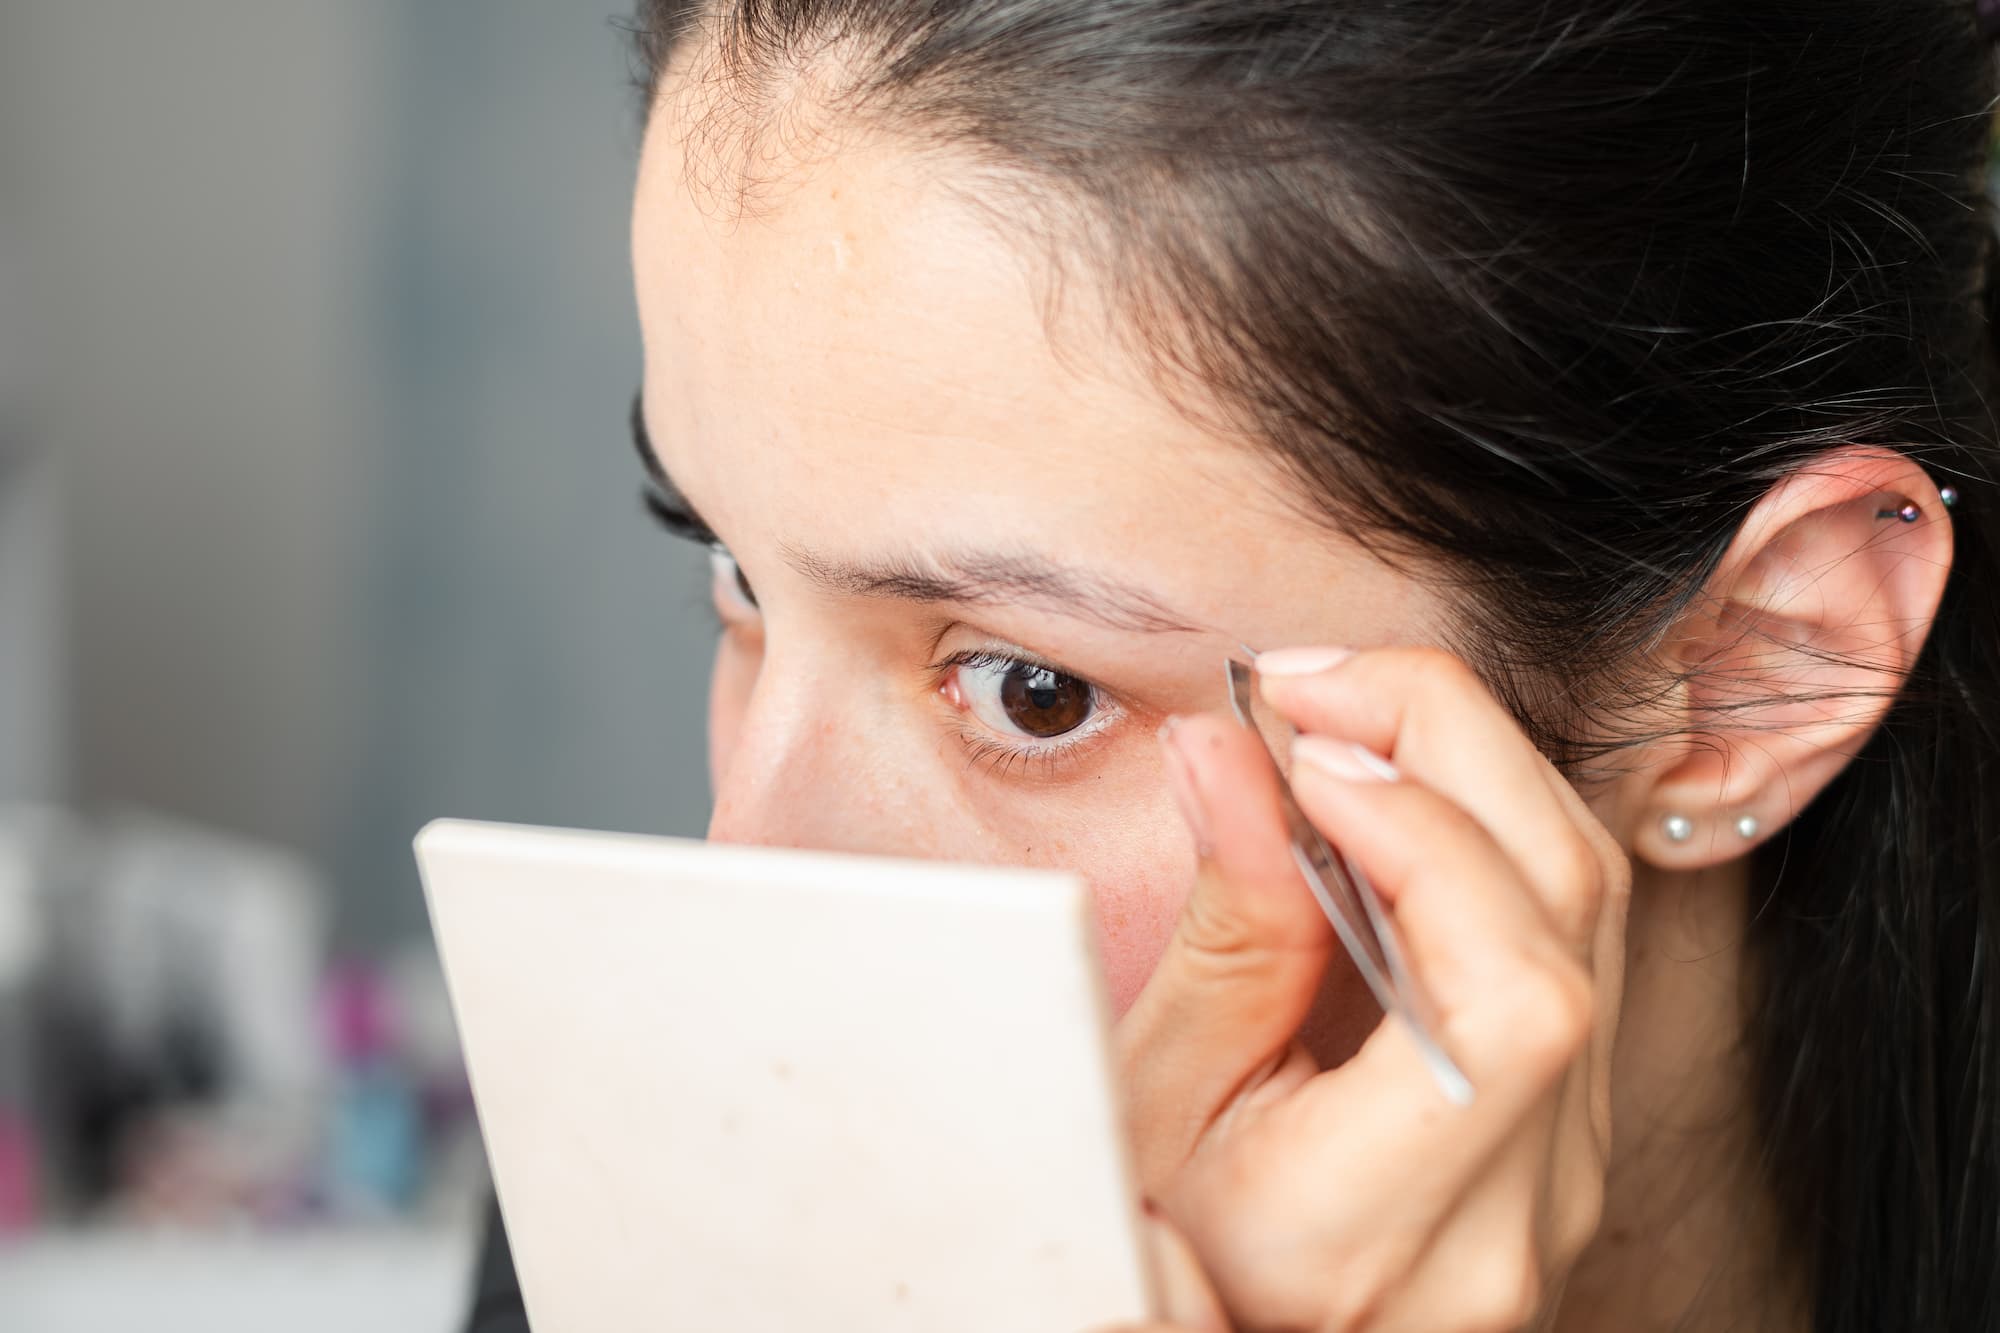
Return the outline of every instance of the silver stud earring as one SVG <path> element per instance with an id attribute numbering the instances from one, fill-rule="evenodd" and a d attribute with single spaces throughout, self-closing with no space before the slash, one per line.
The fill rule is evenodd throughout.
<path id="1" fill-rule="evenodd" d="M 1693 823 L 1687 816 L 1676 813 L 1665 815 L 1661 822 L 1662 831 L 1668 840 L 1677 843 L 1687 841 L 1693 834 Z"/>
<path id="2" fill-rule="evenodd" d="M 1740 837 L 1747 840 L 1755 837 L 1760 827 L 1759 822 L 1754 815 L 1746 813 L 1738 816 L 1734 825 L 1736 831 Z"/>

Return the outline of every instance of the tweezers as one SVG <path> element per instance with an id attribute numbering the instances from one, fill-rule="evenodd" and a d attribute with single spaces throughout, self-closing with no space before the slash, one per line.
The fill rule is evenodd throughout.
<path id="1" fill-rule="evenodd" d="M 1383 1010 L 1406 1024 L 1441 1091 L 1452 1104 L 1468 1105 L 1473 1098 L 1473 1085 L 1438 1041 L 1434 1005 L 1406 964 L 1395 924 L 1362 870 L 1327 842 L 1298 807 L 1275 749 L 1258 727 L 1251 712 L 1256 683 L 1252 664 L 1230 657 L 1226 664 L 1230 701 L 1237 720 L 1261 740 L 1272 758 L 1292 853 L 1303 878 Z M 1288 745 L 1296 730 L 1279 718 Z"/>

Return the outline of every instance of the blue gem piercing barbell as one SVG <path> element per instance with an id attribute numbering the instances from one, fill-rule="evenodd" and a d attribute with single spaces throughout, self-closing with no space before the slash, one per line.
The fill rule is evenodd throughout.
<path id="1" fill-rule="evenodd" d="M 1923 512 L 1917 504 L 1910 502 L 1891 510 L 1881 510 L 1876 513 L 1877 518 L 1897 517 L 1906 523 L 1915 523 Z M 1948 510 L 1956 504 L 1959 494 L 1954 487 L 1946 486 L 1939 489 L 1939 499 Z"/>

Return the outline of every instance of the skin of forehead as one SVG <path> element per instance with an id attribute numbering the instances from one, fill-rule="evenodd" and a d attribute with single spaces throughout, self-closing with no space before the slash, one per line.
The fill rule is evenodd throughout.
<path id="1" fill-rule="evenodd" d="M 1073 538 L 1095 531 L 1106 549 L 1142 550 L 1164 530 L 1175 534 L 1167 565 L 1199 529 L 1234 528 L 1229 555 L 1257 576 L 1228 591 L 1227 605 L 1258 612 L 1247 620 L 1173 600 L 1176 611 L 1239 636 L 1279 642 L 1292 616 L 1278 605 L 1248 606 L 1286 583 L 1329 589 L 1337 579 L 1345 604 L 1407 626 L 1415 604 L 1406 585 L 1388 604 L 1354 607 L 1360 551 L 1299 514 L 1281 479 L 1239 439 L 1221 439 L 1192 422 L 1161 394 L 1151 372 L 1109 333 L 1113 317 L 1089 283 L 1063 282 L 1055 303 L 1037 252 L 996 236 L 993 211 L 967 206 L 946 159 L 879 135 L 815 136 L 814 153 L 785 168 L 764 162 L 765 180 L 778 186 L 750 213 L 718 208 L 692 171 L 671 81 L 650 126 L 634 213 L 634 257 L 644 321 L 680 320 L 682 336 L 716 333 L 688 325 L 689 309 L 655 310 L 654 289 L 701 283 L 691 251 L 723 273 L 686 307 L 717 309 L 788 332 L 787 360 L 798 368 L 829 362 L 845 382 L 801 410 L 835 414 L 880 413 L 876 437 L 914 436 L 910 421 L 955 423 L 938 435 L 969 447 L 1001 440 L 1029 450 L 1049 481 L 1035 499 L 1110 493 L 1094 513 L 1064 515 L 1059 526 Z M 1001 318 L 1006 326 L 985 342 L 957 340 L 953 354 L 919 365 L 921 355 L 953 345 L 953 327 L 922 307 L 925 300 L 956 304 L 965 325 Z M 749 375 L 770 349 L 738 347 L 733 357 Z M 647 368 L 650 397 L 656 380 L 674 373 L 658 360 Z M 1159 507 L 1134 514 L 1133 492 L 1157 498 Z M 1080 418 L 1103 432 L 1081 438 L 1065 428 Z M 688 208 L 667 208 L 659 192 L 677 188 Z M 890 391 L 868 396 L 871 364 Z M 929 393 L 929 410 L 896 411 Z M 893 321 L 876 319 L 885 303 L 895 307 Z M 790 462 L 811 461 L 806 450 L 794 447 Z M 981 373 L 1002 362 L 1012 373 Z"/>

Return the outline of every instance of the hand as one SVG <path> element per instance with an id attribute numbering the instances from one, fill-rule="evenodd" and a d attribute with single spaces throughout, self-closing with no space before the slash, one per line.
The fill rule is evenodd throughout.
<path id="1" fill-rule="evenodd" d="M 1598 1227 L 1610 1140 L 1609 1062 L 1621 990 L 1629 865 L 1614 840 L 1469 669 L 1441 650 L 1395 648 L 1363 651 L 1308 675 L 1259 674 L 1264 700 L 1301 730 L 1290 771 L 1295 797 L 1310 820 L 1363 869 L 1397 918 L 1409 963 L 1435 1001 L 1441 1040 L 1477 1088 L 1469 1107 L 1447 1103 L 1401 1022 L 1381 1022 L 1348 1060 L 1324 1071 L 1296 1037 L 1340 945 L 1290 859 L 1269 762 L 1256 736 L 1220 715 L 1180 719 L 1163 730 L 1170 763 L 1183 762 L 1201 857 L 1196 882 L 1161 961 L 1116 1032 L 1141 1189 L 1168 1226 L 1155 1225 L 1169 1317 L 1187 1328 L 1448 1333 L 1534 1328 L 1549 1315 L 1569 1267 Z M 1350 740 L 1394 764 L 1385 779 L 1351 758 Z"/>

